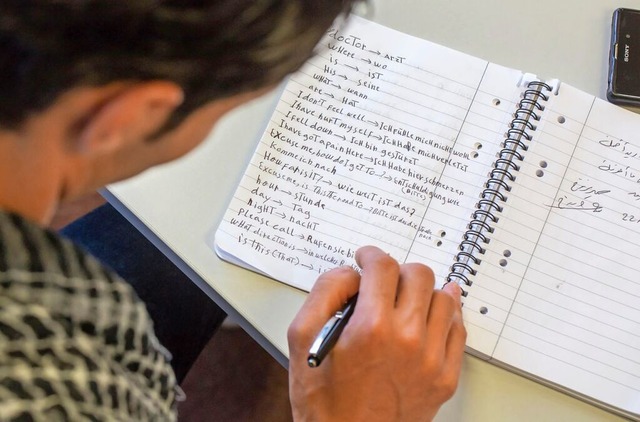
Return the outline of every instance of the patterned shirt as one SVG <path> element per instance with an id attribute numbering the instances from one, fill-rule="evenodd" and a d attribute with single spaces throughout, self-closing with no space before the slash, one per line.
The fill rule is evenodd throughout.
<path id="1" fill-rule="evenodd" d="M 129 286 L 87 254 L 55 233 L 41 228 L 16 215 L 0 212 L 0 420 L 31 421 L 85 420 L 94 421 L 175 420 L 177 386 L 169 363 L 170 355 L 158 342 L 152 330 L 152 323 L 144 306 Z"/>

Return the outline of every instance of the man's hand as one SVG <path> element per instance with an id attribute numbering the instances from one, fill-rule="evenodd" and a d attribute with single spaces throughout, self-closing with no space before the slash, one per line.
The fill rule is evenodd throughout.
<path id="1" fill-rule="evenodd" d="M 442 404 L 452 396 L 457 386 L 466 336 L 462 321 L 459 286 L 451 282 L 441 290 L 434 290 L 434 275 L 429 268 L 420 264 L 399 264 L 392 258 L 377 248 L 369 246 L 358 249 L 355 259 L 362 270 L 361 276 L 350 267 L 339 267 L 320 276 L 304 305 L 294 320 L 288 332 L 290 355 L 289 377 L 290 393 L 294 419 L 308 421 L 426 421 L 432 419 Z M 307 354 L 315 337 L 326 322 L 357 291 L 359 295 L 355 311 L 335 346 L 319 367 L 310 369 L 307 364 Z"/>

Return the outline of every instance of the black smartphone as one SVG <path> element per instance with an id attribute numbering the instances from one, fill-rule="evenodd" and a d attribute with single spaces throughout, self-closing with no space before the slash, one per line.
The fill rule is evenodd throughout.
<path id="1" fill-rule="evenodd" d="M 613 103 L 640 107 L 640 10 L 620 8 L 613 13 L 610 53 L 607 97 L 609 101 Z"/>

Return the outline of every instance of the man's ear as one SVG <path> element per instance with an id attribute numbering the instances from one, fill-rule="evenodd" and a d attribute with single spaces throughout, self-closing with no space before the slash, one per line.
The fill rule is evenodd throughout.
<path id="1" fill-rule="evenodd" d="M 161 129 L 170 115 L 183 102 L 183 91 L 177 84 L 167 81 L 151 81 L 135 83 L 125 86 L 120 90 L 104 99 L 104 102 L 87 117 L 78 135 L 76 145 L 78 151 L 84 154 L 100 154 L 118 149 L 131 143 L 140 142 Z"/>

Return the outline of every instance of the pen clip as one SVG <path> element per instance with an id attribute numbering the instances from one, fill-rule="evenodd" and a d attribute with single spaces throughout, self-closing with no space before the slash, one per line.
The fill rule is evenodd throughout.
<path id="1" fill-rule="evenodd" d="M 322 328 L 310 348 L 307 360 L 308 365 L 313 368 L 319 366 L 321 362 L 337 341 L 338 337 L 341 333 L 353 312 L 357 298 L 357 294 L 348 301 L 343 309 L 337 311 L 327 322 Z"/>
<path id="2" fill-rule="evenodd" d="M 327 321 L 317 336 L 312 345 L 309 351 L 309 356 L 316 356 L 321 346 L 326 340 L 328 335 L 332 330 L 337 322 L 341 319 L 343 315 L 342 311 L 338 311 L 336 314 Z"/>

